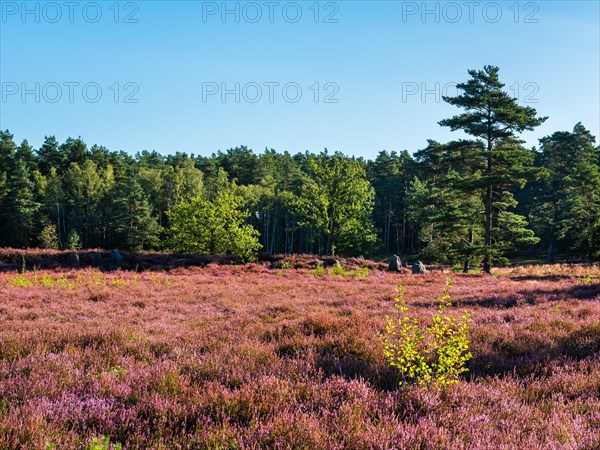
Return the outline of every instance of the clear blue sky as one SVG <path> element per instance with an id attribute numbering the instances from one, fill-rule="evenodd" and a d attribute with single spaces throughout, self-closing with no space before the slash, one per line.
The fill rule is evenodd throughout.
<path id="1" fill-rule="evenodd" d="M 450 83 L 467 80 L 467 70 L 490 64 L 500 66 L 502 79 L 523 102 L 527 101 L 549 120 L 535 131 L 522 135 L 529 145 L 537 145 L 537 139 L 558 130 L 571 130 L 579 120 L 598 137 L 600 130 L 600 14 L 598 1 L 481 2 L 405 2 L 383 1 L 295 2 L 227 2 L 225 7 L 233 11 L 222 18 L 223 2 L 180 1 L 78 2 L 71 6 L 58 2 L 27 2 L 27 13 L 20 2 L 0 1 L 0 58 L 0 128 L 10 130 L 19 142 L 26 137 L 37 148 L 45 136 L 55 134 L 60 141 L 80 135 L 86 142 L 132 153 L 149 148 L 165 153 L 181 151 L 205 155 L 242 144 L 260 152 L 266 147 L 295 152 L 307 150 L 318 152 L 324 148 L 371 158 L 382 150 L 416 150 L 424 147 L 428 138 L 444 141 L 462 136 L 437 126 L 438 121 L 459 111 L 435 98 Z M 232 91 L 239 82 L 240 101 L 236 104 L 234 92 L 226 95 L 224 103 L 219 92 L 223 85 Z M 298 86 L 302 89 L 300 100 L 292 104 Z M 98 86 L 103 92 L 96 104 L 85 100 L 95 100 Z M 422 88 L 432 91 L 422 98 Z M 23 88 L 31 91 L 22 98 Z M 338 103 L 325 103 L 326 97 Z"/>

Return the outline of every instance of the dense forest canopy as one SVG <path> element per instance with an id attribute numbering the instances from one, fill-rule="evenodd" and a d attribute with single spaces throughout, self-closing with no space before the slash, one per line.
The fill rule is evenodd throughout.
<path id="1" fill-rule="evenodd" d="M 42 146 L 34 150 L 25 139 L 18 146 L 9 130 L 0 131 L 0 246 L 62 248 L 109 248 L 244 253 L 244 248 L 272 253 L 305 253 L 355 255 L 420 255 L 424 260 L 469 266 L 483 262 L 484 266 L 506 262 L 504 256 L 518 250 L 545 254 L 549 262 L 557 252 L 571 256 L 600 258 L 600 148 L 591 134 L 580 122 L 570 131 L 558 131 L 541 139 L 539 148 L 524 148 L 518 134 L 543 122 L 531 108 L 523 108 L 503 92 L 496 67 L 486 66 L 483 71 L 470 71 L 471 79 L 462 85 L 462 95 L 444 100 L 465 110 L 460 114 L 439 123 L 454 130 L 463 130 L 474 138 L 441 143 L 429 139 L 426 147 L 413 152 L 381 151 L 373 161 L 331 152 L 291 154 L 270 149 L 258 154 L 243 145 L 205 157 L 179 153 L 167 155 L 145 150 L 133 156 L 97 145 L 90 147 L 80 138 L 69 138 L 60 144 L 54 136 L 46 137 Z"/>

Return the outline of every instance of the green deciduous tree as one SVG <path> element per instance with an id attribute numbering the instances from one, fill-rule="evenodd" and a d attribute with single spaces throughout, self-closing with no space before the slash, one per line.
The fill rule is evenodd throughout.
<path id="1" fill-rule="evenodd" d="M 225 186 L 215 193 L 212 199 L 197 196 L 182 201 L 168 212 L 169 223 L 168 238 L 168 246 L 170 250 L 181 252 L 192 252 L 212 254 L 236 254 L 246 261 L 253 260 L 261 246 L 258 241 L 258 232 L 251 226 L 244 222 L 248 215 L 242 208 L 244 202 L 242 197 L 235 193 L 235 184 L 227 182 L 227 175 L 221 171 L 221 184 Z"/>
<path id="2" fill-rule="evenodd" d="M 468 334 L 470 330 L 471 314 L 465 310 L 460 319 L 448 314 L 446 309 L 451 306 L 450 299 L 451 280 L 447 279 L 445 292 L 438 300 L 439 304 L 437 313 L 433 315 L 430 326 L 424 327 L 419 319 L 411 314 L 404 299 L 404 289 L 400 287 L 398 296 L 394 299 L 398 313 L 394 316 L 386 316 L 386 325 L 381 337 L 384 354 L 390 366 L 397 368 L 402 376 L 401 384 L 416 382 L 424 386 L 432 386 L 438 388 L 443 388 L 458 382 L 458 377 L 463 373 L 469 371 L 465 364 L 472 358 L 472 354 L 469 350 L 470 343 Z"/>
<path id="3" fill-rule="evenodd" d="M 340 154 L 329 155 L 325 152 L 318 155 L 309 155 L 307 159 L 307 175 L 303 181 L 299 191 L 292 202 L 293 209 L 300 218 L 299 224 L 304 227 L 309 227 L 316 232 L 317 238 L 324 238 L 324 250 L 326 254 L 334 254 L 336 251 L 345 255 L 355 255 L 371 252 L 376 237 L 372 223 L 372 215 L 374 200 L 374 191 L 366 176 L 365 167 L 357 160 L 344 157 Z"/>
<path id="4" fill-rule="evenodd" d="M 164 225 L 166 212 L 174 207 L 182 200 L 202 195 L 204 191 L 203 176 L 202 172 L 196 168 L 194 159 L 182 154 L 177 153 L 174 158 L 169 158 L 164 166 L 159 169 L 155 166 L 146 168 L 140 173 L 141 178 L 148 194 L 158 202 L 159 222 Z M 157 174 L 161 180 L 158 186 L 151 187 L 149 186 L 152 181 L 157 181 Z"/>

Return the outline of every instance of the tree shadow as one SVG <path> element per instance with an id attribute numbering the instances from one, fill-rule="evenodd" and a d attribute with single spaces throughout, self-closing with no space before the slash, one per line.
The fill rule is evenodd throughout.
<path id="1" fill-rule="evenodd" d="M 600 353 L 600 322 L 585 326 L 578 330 L 574 331 L 565 337 L 557 339 L 552 346 L 537 343 L 531 346 L 517 347 L 517 343 L 503 343 L 493 352 L 474 356 L 468 365 L 470 377 L 484 377 L 514 375 L 521 377 L 535 376 L 539 377 L 551 375 L 553 371 L 551 362 L 565 360 L 579 361 L 591 357 Z"/>
<path id="2" fill-rule="evenodd" d="M 573 277 L 569 275 L 557 274 L 548 274 L 546 275 L 533 275 L 513 276 L 509 276 L 510 279 L 514 281 L 551 281 L 553 282 L 570 279 Z"/>
<path id="3" fill-rule="evenodd" d="M 229 265 L 242 262 L 236 255 L 213 255 L 176 253 L 172 254 L 162 253 L 119 251 L 116 258 L 111 250 L 92 250 L 52 252 L 42 251 L 38 252 L 27 250 L 0 251 L 0 272 L 13 272 L 22 270 L 24 264 L 26 270 L 46 270 L 88 268 L 96 268 L 103 271 L 112 271 L 117 269 L 143 271 L 166 271 L 179 268 L 196 267 L 205 267 L 210 264 Z"/>
<path id="4" fill-rule="evenodd" d="M 375 363 L 352 356 L 345 357 L 325 356 L 321 356 L 317 360 L 314 366 L 317 370 L 321 371 L 326 377 L 339 376 L 347 380 L 356 380 L 361 379 L 366 381 L 377 390 L 384 391 L 392 391 L 397 389 L 401 378 L 397 371 L 393 368 L 388 366 L 381 366 Z"/>
<path id="5" fill-rule="evenodd" d="M 563 288 L 543 291 L 544 295 L 548 295 L 550 301 L 563 300 L 567 297 L 580 300 L 591 300 L 600 295 L 600 283 L 591 283 L 589 284 L 580 284 L 571 286 L 567 288 Z"/>
<path id="6" fill-rule="evenodd" d="M 470 379 L 513 376 L 524 378 L 533 376 L 538 378 L 550 376 L 557 362 L 564 361 L 579 361 L 587 358 L 600 356 L 600 322 L 593 324 L 587 325 L 578 330 L 571 332 L 568 336 L 557 339 L 552 346 L 536 343 L 525 345 L 521 342 L 506 342 L 498 345 L 493 352 L 476 355 L 467 364 L 469 371 L 460 377 L 464 379 Z M 397 390 L 402 378 L 396 369 L 367 359 L 363 359 L 352 354 L 344 355 L 325 354 L 318 357 L 314 365 L 315 369 L 319 370 L 327 377 L 338 376 L 350 381 L 360 379 L 369 383 L 374 389 L 387 392 Z"/>
<path id="7" fill-rule="evenodd" d="M 92 249 L 73 251 L 59 251 L 39 249 L 24 250 L 7 248 L 0 249 L 0 272 L 13 272 L 22 270 L 24 262 L 27 270 L 39 269 L 44 270 L 66 269 L 66 270 L 91 267 L 106 271 L 112 271 L 117 269 L 143 271 L 167 271 L 180 268 L 199 267 L 205 267 L 210 264 L 221 265 L 244 264 L 243 260 L 235 255 L 212 255 L 196 253 L 173 253 L 118 251 L 118 259 L 113 256 L 114 250 Z M 328 258 L 311 255 L 276 255 L 265 253 L 258 253 L 256 262 L 267 264 L 270 269 L 281 269 L 284 261 L 299 269 L 314 269 L 318 262 L 324 263 Z M 360 258 L 337 258 L 337 260 L 347 268 L 352 269 L 363 267 L 382 270 L 387 266 L 385 264 Z"/>
<path id="8" fill-rule="evenodd" d="M 481 298 L 474 298 L 452 299 L 452 305 L 459 307 L 479 307 L 495 309 L 509 309 L 515 307 L 526 305 L 534 305 L 547 302 L 571 300 L 580 300 L 589 301 L 600 300 L 600 283 L 592 283 L 590 284 L 576 284 L 565 287 L 561 287 L 546 289 L 535 288 L 533 289 L 523 289 L 508 295 L 497 294 Z M 428 301 L 415 303 L 411 305 L 420 308 L 430 308 L 438 306 L 440 302 L 434 301 Z"/>
<path id="9" fill-rule="evenodd" d="M 526 289 L 518 291 L 515 295 L 511 295 L 507 297 L 499 296 L 488 297 L 480 300 L 473 300 L 460 303 L 462 304 L 470 304 L 486 307 L 509 308 L 525 304 L 530 304 L 530 305 L 548 302 L 570 300 L 593 300 L 600 299 L 600 283 L 593 283 L 591 284 L 576 284 L 565 287 L 552 288 L 548 289 Z"/>

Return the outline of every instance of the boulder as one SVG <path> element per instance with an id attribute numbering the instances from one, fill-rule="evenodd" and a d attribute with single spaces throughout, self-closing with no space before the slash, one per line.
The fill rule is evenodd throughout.
<path id="1" fill-rule="evenodd" d="M 396 255 L 393 255 L 390 259 L 388 267 L 388 271 L 395 272 L 400 272 L 402 267 L 402 262 L 400 257 Z"/>
<path id="2" fill-rule="evenodd" d="M 115 249 L 114 248 L 111 252 L 111 266 L 117 268 L 117 267 L 121 267 L 124 261 L 124 260 L 123 256 L 119 250 Z"/>
<path id="3" fill-rule="evenodd" d="M 328 258 L 324 260 L 323 261 L 323 267 L 327 268 L 328 267 L 333 267 L 339 264 L 339 262 L 337 259 L 333 258 Z"/>
<path id="4" fill-rule="evenodd" d="M 424 264 L 420 261 L 417 261 L 413 263 L 412 268 L 412 273 L 415 274 L 422 274 L 427 273 L 427 270 Z"/>
<path id="5" fill-rule="evenodd" d="M 93 267 L 100 267 L 102 264 L 102 256 L 100 253 L 92 251 L 87 254 L 87 260 L 89 260 L 89 265 Z"/>
<path id="6" fill-rule="evenodd" d="M 70 252 L 67 257 L 67 263 L 70 267 L 74 267 L 75 268 L 80 266 L 80 260 L 78 254 L 75 252 Z"/>

